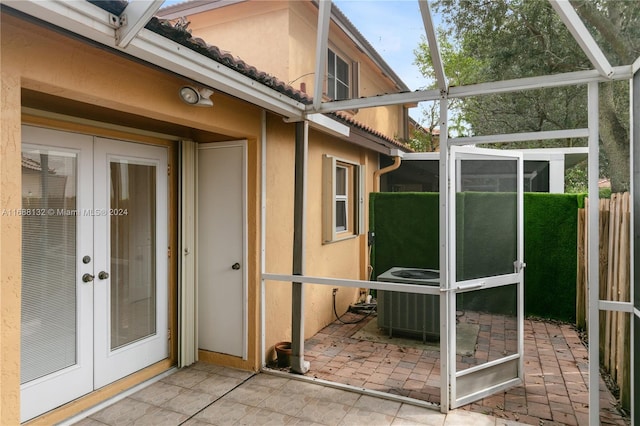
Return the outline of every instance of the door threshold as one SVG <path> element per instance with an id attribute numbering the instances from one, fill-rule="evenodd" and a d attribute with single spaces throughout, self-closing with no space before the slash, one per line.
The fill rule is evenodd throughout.
<path id="1" fill-rule="evenodd" d="M 133 394 L 155 383 L 172 374 L 178 370 L 177 367 L 173 367 L 145 381 L 114 396 L 95 405 L 90 408 L 79 413 L 59 423 L 60 426 L 70 426 L 84 419 Z"/>

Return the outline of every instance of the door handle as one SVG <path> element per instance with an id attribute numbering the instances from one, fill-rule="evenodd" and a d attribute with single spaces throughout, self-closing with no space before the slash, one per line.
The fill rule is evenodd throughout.
<path id="1" fill-rule="evenodd" d="M 236 262 L 236 263 L 233 264 L 232 267 L 233 270 L 239 270 L 240 268 L 240 264 Z"/>
<path id="2" fill-rule="evenodd" d="M 100 273 L 99 271 L 98 278 L 101 280 L 105 280 L 109 278 L 109 273 L 105 272 L 106 271 L 101 271 Z"/>
<path id="3" fill-rule="evenodd" d="M 88 273 L 85 273 L 82 277 L 82 281 L 86 283 L 92 282 L 94 280 L 94 276 Z"/>

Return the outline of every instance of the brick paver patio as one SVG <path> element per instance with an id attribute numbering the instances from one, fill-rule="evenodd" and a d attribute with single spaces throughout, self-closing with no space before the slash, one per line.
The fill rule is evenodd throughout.
<path id="1" fill-rule="evenodd" d="M 525 323 L 524 384 L 462 407 L 467 410 L 534 425 L 588 425 L 588 351 L 572 325 L 528 319 Z M 440 404 L 440 355 L 437 348 L 410 347 L 383 342 L 356 339 L 351 336 L 371 321 L 376 321 L 373 316 L 370 320 L 355 324 L 343 324 L 336 321 L 305 342 L 305 358 L 311 362 L 310 376 L 330 381 L 408 397 Z M 516 333 L 515 323 L 507 318 L 466 312 L 463 320 L 480 325 L 475 353 L 471 356 L 457 356 L 459 369 L 513 353 Z M 602 424 L 630 424 L 629 419 L 624 417 L 616 407 L 617 402 L 601 378 L 600 383 L 600 418 Z M 348 313 L 342 319 L 348 322 L 357 319 L 359 315 Z"/>

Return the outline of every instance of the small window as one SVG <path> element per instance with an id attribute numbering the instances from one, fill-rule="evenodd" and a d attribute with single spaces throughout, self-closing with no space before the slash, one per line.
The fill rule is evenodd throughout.
<path id="1" fill-rule="evenodd" d="M 325 243 L 339 240 L 360 234 L 364 228 L 363 220 L 364 204 L 364 195 L 363 180 L 364 167 L 348 161 L 338 159 L 325 154 L 323 168 L 323 237 Z"/>
<path id="2" fill-rule="evenodd" d="M 337 164 L 335 171 L 335 200 L 336 230 L 337 232 L 346 231 L 348 228 L 348 223 L 349 217 L 348 212 L 349 206 L 348 197 L 349 195 L 348 186 L 350 167 L 345 165 Z"/>
<path id="3" fill-rule="evenodd" d="M 350 83 L 350 73 L 349 64 L 330 49 L 328 51 L 328 69 L 327 76 L 328 86 L 327 93 L 328 97 L 334 100 L 343 100 L 351 98 Z"/>

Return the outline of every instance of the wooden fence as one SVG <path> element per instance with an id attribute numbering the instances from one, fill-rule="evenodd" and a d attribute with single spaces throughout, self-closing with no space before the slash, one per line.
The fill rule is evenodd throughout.
<path id="1" fill-rule="evenodd" d="M 630 302 L 630 193 L 612 194 L 611 199 L 599 199 L 599 296 L 601 300 Z M 600 339 L 599 344 L 601 357 L 600 364 L 609 373 L 620 389 L 620 399 L 623 406 L 628 408 L 630 404 L 630 315 L 626 313 L 600 311 Z M 577 283 L 576 325 L 583 330 L 588 328 L 588 292 L 587 288 L 588 246 L 587 230 L 588 226 L 588 200 L 585 199 L 585 209 L 578 209 L 578 260 Z"/>

